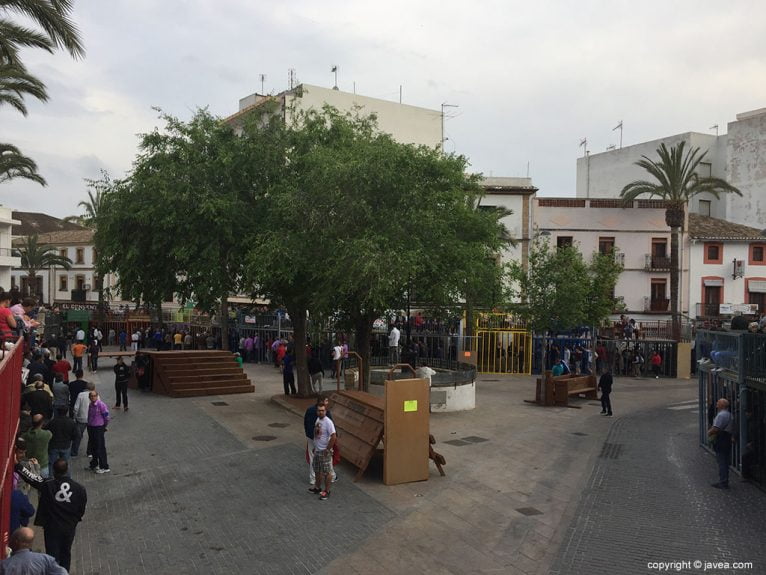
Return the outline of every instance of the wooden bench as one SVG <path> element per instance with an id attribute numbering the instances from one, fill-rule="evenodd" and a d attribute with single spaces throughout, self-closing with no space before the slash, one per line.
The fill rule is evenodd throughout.
<path id="1" fill-rule="evenodd" d="M 597 383 L 595 375 L 582 375 L 578 376 L 569 374 L 552 378 L 554 389 L 554 399 L 555 405 L 570 407 L 568 401 L 570 396 L 577 395 L 583 395 L 588 399 L 597 399 Z"/>
<path id="2" fill-rule="evenodd" d="M 535 401 L 525 400 L 526 402 L 546 406 L 556 405 L 561 406 L 576 407 L 568 403 L 568 396 L 584 394 L 587 399 L 597 399 L 597 383 L 595 375 L 577 376 L 570 374 L 554 377 L 551 371 L 546 371 L 543 377 L 537 380 Z"/>

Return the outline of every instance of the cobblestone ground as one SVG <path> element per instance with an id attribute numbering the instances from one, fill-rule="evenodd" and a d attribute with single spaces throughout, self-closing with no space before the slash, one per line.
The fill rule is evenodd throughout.
<path id="1" fill-rule="evenodd" d="M 718 479 L 715 459 L 697 444 L 698 417 L 695 402 L 687 401 L 664 408 L 640 412 L 620 418 L 611 429 L 563 542 L 551 573 L 555 575 L 600 574 L 639 574 L 660 572 L 651 562 L 677 562 L 666 571 L 686 573 L 766 573 L 766 547 L 763 543 L 766 524 L 766 495 L 753 486 L 742 482 L 732 473 L 730 491 L 716 490 L 709 485 Z M 734 568 L 734 562 L 753 562 L 751 567 Z M 729 563 L 729 568 L 707 565 L 705 563 Z"/>
<path id="2" fill-rule="evenodd" d="M 283 443 L 285 437 L 300 433 L 296 419 L 285 425 L 283 411 L 273 406 L 261 425 L 274 440 L 246 445 L 188 400 L 177 400 L 132 392 L 129 413 L 114 410 L 107 438 L 111 474 L 95 475 L 83 469 L 88 460 L 82 456 L 73 460 L 74 478 L 86 485 L 90 502 L 73 549 L 73 572 L 77 574 L 183 574 L 187 573 L 254 574 L 313 573 L 384 526 L 392 513 L 352 484 L 348 477 L 341 476 L 342 498 L 322 502 L 308 492 L 307 473 L 301 449 L 293 443 Z M 210 399 L 229 403 L 219 409 L 237 409 L 237 396 Z M 109 384 L 98 386 L 102 396 L 112 404 Z"/>

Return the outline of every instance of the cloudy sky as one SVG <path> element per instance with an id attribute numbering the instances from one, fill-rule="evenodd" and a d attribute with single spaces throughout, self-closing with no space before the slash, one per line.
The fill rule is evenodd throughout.
<path id="1" fill-rule="evenodd" d="M 0 184 L 0 202 L 15 209 L 46 212 L 61 217 L 79 212 L 76 204 L 87 196 L 84 178 L 98 178 L 101 168 L 120 178 L 129 169 L 136 152 L 137 135 L 158 125 L 155 105 L 186 120 L 200 106 L 224 117 L 236 111 L 239 99 L 260 89 L 260 74 L 266 74 L 265 92 L 274 93 L 287 89 L 289 68 L 295 69 L 298 81 L 332 87 L 331 65 L 339 65 L 339 88 L 368 96 L 397 100 L 401 84 L 404 103 L 436 109 L 444 102 L 457 105 L 446 125 L 447 150 L 467 155 L 475 171 L 494 176 L 525 176 L 528 170 L 542 196 L 574 196 L 575 168 L 581 138 L 587 137 L 592 154 L 620 140 L 615 125 L 624 120 L 624 146 L 684 131 L 710 132 L 715 123 L 723 134 L 737 113 L 766 106 L 766 3 L 759 1 L 539 1 L 390 0 L 386 2 L 318 0 L 285 0 L 281 3 L 250 0 L 78 0 L 74 12 L 88 52 L 83 60 L 73 61 L 63 52 L 52 55 L 27 51 L 24 62 L 48 85 L 51 99 L 46 105 L 31 101 L 26 119 L 7 107 L 0 109 L 0 141 L 16 144 L 36 160 L 49 185 L 45 188 L 18 180 Z"/>

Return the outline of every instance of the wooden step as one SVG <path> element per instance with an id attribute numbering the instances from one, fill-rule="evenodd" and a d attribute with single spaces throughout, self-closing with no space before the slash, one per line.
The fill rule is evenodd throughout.
<path id="1" fill-rule="evenodd" d="M 172 382 L 168 382 L 168 387 L 171 389 L 199 388 L 204 387 L 217 387 L 222 385 L 231 383 L 236 385 L 251 384 L 250 380 L 245 377 L 240 378 L 231 378 L 215 380 L 182 381 Z"/>
<path id="2" fill-rule="evenodd" d="M 244 373 L 242 369 L 235 365 L 231 366 L 208 366 L 196 368 L 182 368 L 174 369 L 160 368 L 163 373 L 167 376 L 183 376 L 206 375 L 214 375 L 224 373 Z"/>
<path id="3" fill-rule="evenodd" d="M 192 397 L 214 395 L 225 395 L 232 394 L 251 393 L 255 390 L 253 385 L 233 385 L 231 386 L 194 388 L 175 389 L 171 390 L 169 395 L 172 397 Z"/>

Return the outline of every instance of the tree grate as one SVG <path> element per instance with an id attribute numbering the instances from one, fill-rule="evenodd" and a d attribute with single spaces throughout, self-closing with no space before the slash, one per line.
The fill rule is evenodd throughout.
<path id="1" fill-rule="evenodd" d="M 268 435 L 259 435 L 261 436 L 256 436 L 252 437 L 253 440 L 263 442 L 271 441 L 277 439 L 277 437 L 276 436 Z"/>
<path id="2" fill-rule="evenodd" d="M 286 423 L 274 422 L 276 423 L 272 423 L 268 424 L 268 427 L 275 428 L 284 428 L 289 426 L 290 425 Z"/>
<path id="3" fill-rule="evenodd" d="M 624 444 L 616 443 L 611 443 L 605 442 L 603 445 L 602 450 L 599 457 L 605 459 L 612 459 L 614 460 L 619 459 L 622 454 Z"/>
<path id="4" fill-rule="evenodd" d="M 456 440 L 451 440 L 443 442 L 443 443 L 455 446 L 461 446 L 470 445 L 471 443 L 467 441 L 465 441 L 458 439 L 454 439 Z"/>
<path id="5" fill-rule="evenodd" d="M 480 443 L 488 441 L 490 441 L 486 438 L 485 438 L 478 436 L 470 436 L 462 438 L 462 441 L 464 441 L 472 443 Z"/>
<path id="6" fill-rule="evenodd" d="M 572 432 L 572 435 L 581 436 L 585 436 L 589 435 L 587 433 L 579 432 Z"/>
<path id="7" fill-rule="evenodd" d="M 210 402 L 215 406 L 226 406 L 230 405 L 226 402 L 224 401 L 216 401 L 214 402 Z"/>
<path id="8" fill-rule="evenodd" d="M 526 516 L 530 516 L 539 515 L 543 514 L 543 512 L 533 507 L 523 507 L 525 508 L 520 508 L 514 509 L 518 512 Z"/>

